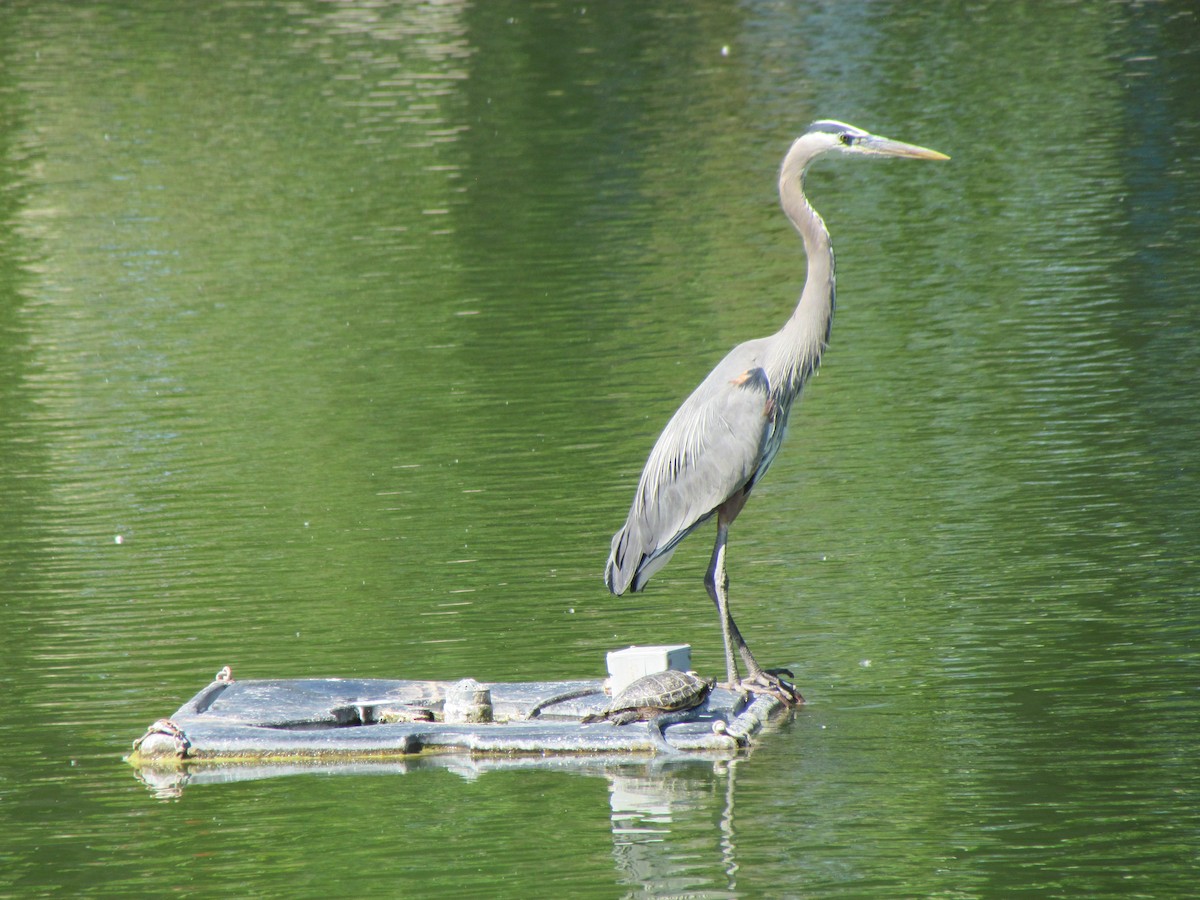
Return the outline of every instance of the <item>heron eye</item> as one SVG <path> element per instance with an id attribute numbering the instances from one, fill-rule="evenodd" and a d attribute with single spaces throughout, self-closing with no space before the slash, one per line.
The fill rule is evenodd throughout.
<path id="1" fill-rule="evenodd" d="M 854 136 L 847 133 L 842 133 L 839 137 L 841 143 L 845 146 L 852 146 L 855 140 Z"/>

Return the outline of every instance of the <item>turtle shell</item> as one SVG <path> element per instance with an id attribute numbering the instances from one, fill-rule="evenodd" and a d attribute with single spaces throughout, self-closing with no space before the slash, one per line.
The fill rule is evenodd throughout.
<path id="1" fill-rule="evenodd" d="M 684 710 L 697 706 L 705 699 L 712 689 L 715 681 L 702 678 L 694 673 L 675 670 L 668 670 L 640 677 L 628 685 L 613 698 L 596 719 L 608 719 L 618 724 L 622 724 L 653 716 L 660 713 Z"/>

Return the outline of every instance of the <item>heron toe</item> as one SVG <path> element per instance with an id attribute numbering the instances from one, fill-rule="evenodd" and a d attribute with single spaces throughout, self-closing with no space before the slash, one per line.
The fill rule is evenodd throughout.
<path id="1" fill-rule="evenodd" d="M 739 687 L 743 690 L 759 694 L 769 694 L 787 705 L 796 706 L 801 705 L 805 702 L 803 697 L 795 686 L 789 682 L 784 680 L 774 671 L 765 670 L 753 675 L 749 676 L 740 682 Z"/>

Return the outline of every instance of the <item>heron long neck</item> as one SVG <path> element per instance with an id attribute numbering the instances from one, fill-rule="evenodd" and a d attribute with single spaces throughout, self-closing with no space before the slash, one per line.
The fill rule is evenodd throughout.
<path id="1" fill-rule="evenodd" d="M 769 381 L 786 403 L 791 401 L 820 364 L 822 354 L 828 343 L 835 303 L 835 265 L 830 236 L 821 218 L 807 200 L 803 188 L 804 171 L 814 154 L 805 153 L 800 140 L 785 159 L 780 175 L 779 188 L 782 208 L 803 239 L 807 260 L 807 274 L 804 287 L 793 314 L 778 333 L 766 367 Z"/>

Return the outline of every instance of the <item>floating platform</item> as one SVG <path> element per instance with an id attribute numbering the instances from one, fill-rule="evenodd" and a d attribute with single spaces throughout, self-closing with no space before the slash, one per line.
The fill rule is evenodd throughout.
<path id="1" fill-rule="evenodd" d="M 653 723 L 639 722 L 618 726 L 606 721 L 584 724 L 582 718 L 601 712 L 610 699 L 601 680 L 510 683 L 490 683 L 368 679 L 234 680 L 227 667 L 213 681 L 168 718 L 157 720 L 135 744 L 129 762 L 140 769 L 216 764 L 284 764 L 300 761 L 329 763 L 400 760 L 437 752 L 514 756 L 668 754 L 730 757 L 745 748 L 770 719 L 787 710 L 776 698 L 715 688 L 703 703 L 658 730 Z M 472 708 L 470 698 L 484 701 Z M 468 697 L 465 711 L 459 698 Z"/>

